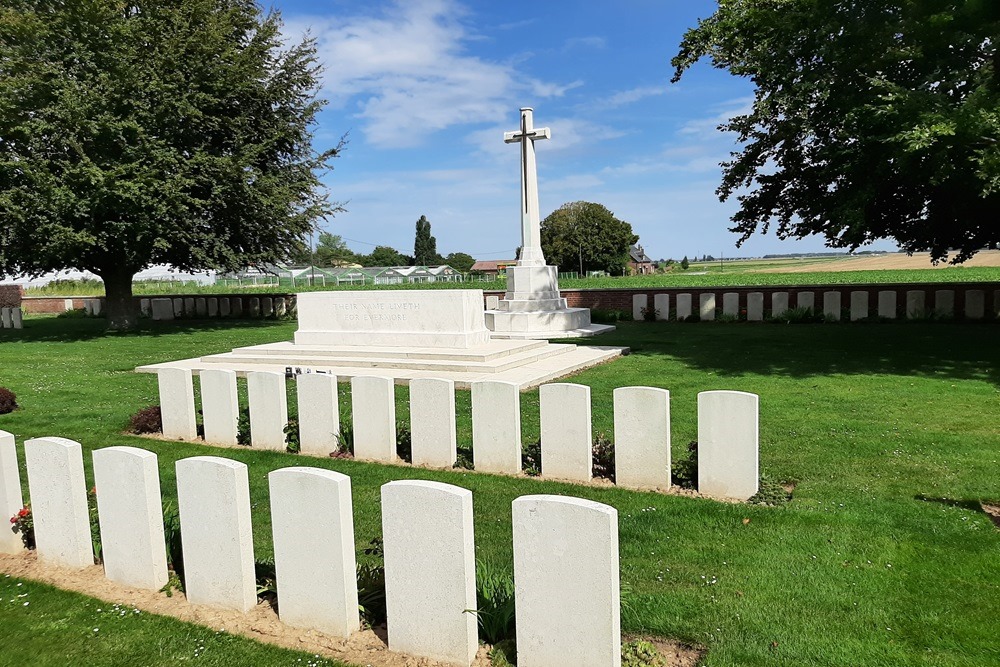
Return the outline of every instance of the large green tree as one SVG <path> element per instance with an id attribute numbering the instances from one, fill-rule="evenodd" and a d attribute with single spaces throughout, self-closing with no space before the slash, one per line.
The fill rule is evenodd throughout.
<path id="1" fill-rule="evenodd" d="M 376 246 L 373 250 L 371 254 L 358 256 L 358 262 L 367 267 L 379 267 L 408 266 L 412 264 L 411 258 L 403 255 L 392 247 L 386 246 Z"/>
<path id="2" fill-rule="evenodd" d="M 320 153 L 311 147 L 311 129 L 322 102 L 315 98 L 318 72 L 314 43 L 309 40 L 284 46 L 278 13 L 263 14 L 254 0 L 94 0 L 66 2 L 47 0 L 5 0 L 0 7 L 0 274 L 36 273 L 67 268 L 91 270 L 104 280 L 110 327 L 131 328 L 138 320 L 131 287 L 133 274 L 152 264 L 167 263 L 184 270 L 228 270 L 280 261 L 294 254 L 317 220 L 336 209 L 321 191 L 318 176 L 344 144 Z"/>
<path id="3" fill-rule="evenodd" d="M 605 271 L 611 274 L 622 274 L 629 258 L 629 247 L 638 241 L 638 236 L 634 234 L 630 224 L 617 218 L 602 204 L 579 201 L 565 204 L 541 221 L 541 241 L 542 249 L 548 263 L 559 266 L 565 271 Z"/>
<path id="4" fill-rule="evenodd" d="M 425 266 L 439 264 L 441 259 L 436 250 L 436 241 L 435 237 L 431 235 L 431 224 L 423 214 L 416 223 L 414 250 L 414 261 L 415 265 L 421 265 Z"/>
<path id="5" fill-rule="evenodd" d="M 444 263 L 462 273 L 468 273 L 476 262 L 475 258 L 468 254 L 461 252 L 453 252 L 444 257 Z"/>
<path id="6" fill-rule="evenodd" d="M 315 253 L 315 264 L 322 267 L 332 267 L 339 266 L 345 263 L 352 263 L 356 261 L 357 257 L 349 248 L 346 243 L 340 235 L 335 235 L 328 232 L 321 232 L 319 235 Z"/>
<path id="7" fill-rule="evenodd" d="M 894 239 L 905 251 L 930 251 L 934 258 L 962 262 L 980 249 L 997 247 L 1000 240 L 1000 105 L 1000 1 L 987 0 L 722 0 L 716 13 L 687 32 L 674 60 L 676 82 L 693 63 L 707 56 L 714 66 L 751 80 L 756 88 L 752 112 L 735 117 L 720 128 L 737 133 L 742 147 L 726 164 L 718 193 L 723 200 L 736 195 L 741 205 L 731 230 L 741 235 L 740 243 L 775 222 L 779 238 L 824 235 L 829 246 L 854 248 L 880 238 Z"/>

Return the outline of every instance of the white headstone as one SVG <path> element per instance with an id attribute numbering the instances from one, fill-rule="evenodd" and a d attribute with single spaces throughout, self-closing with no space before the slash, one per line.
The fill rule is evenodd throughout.
<path id="1" fill-rule="evenodd" d="M 185 317 L 192 317 L 196 315 L 195 298 L 193 297 L 185 297 L 183 300 L 183 313 Z"/>
<path id="2" fill-rule="evenodd" d="M 219 311 L 220 317 L 230 317 L 232 313 L 231 309 L 230 300 L 228 297 L 220 297 L 219 300 Z"/>
<path id="3" fill-rule="evenodd" d="M 14 435 L 5 431 L 0 431 L 0 553 L 20 553 L 24 547 L 20 534 L 14 532 L 12 525 L 7 521 L 16 515 L 24 506 L 20 480 Z"/>
<path id="4" fill-rule="evenodd" d="M 947 290 L 935 290 L 935 314 L 940 317 L 950 317 L 954 316 L 954 290 L 949 289 Z"/>
<path id="5" fill-rule="evenodd" d="M 198 297 L 195 301 L 195 312 L 198 318 L 204 318 L 208 316 L 208 312 L 207 299 L 204 297 Z"/>
<path id="6" fill-rule="evenodd" d="M 177 493 L 184 567 L 184 588 L 188 602 L 248 611 L 257 604 L 256 584 L 247 465 L 239 462 L 219 457 L 202 456 L 182 459 L 176 462 Z"/>
<path id="7" fill-rule="evenodd" d="M 589 386 L 567 383 L 542 384 L 539 388 L 542 474 L 546 477 L 579 481 L 589 481 L 592 477 L 591 391 Z"/>
<path id="8" fill-rule="evenodd" d="M 436 467 L 452 467 L 457 459 L 456 413 L 455 408 L 455 386 L 453 380 L 424 378 L 412 379 L 409 384 L 410 396 L 411 439 L 412 464 Z"/>
<path id="9" fill-rule="evenodd" d="M 499 296 L 495 295 L 487 295 L 485 298 L 487 310 L 497 310 L 499 307 Z"/>
<path id="10" fill-rule="evenodd" d="M 360 627 L 351 486 L 350 478 L 338 472 L 306 467 L 290 467 L 269 472 L 270 502 L 277 589 L 280 593 L 279 614 L 281 622 L 293 627 L 311 629 L 345 638 Z"/>
<path id="11" fill-rule="evenodd" d="M 337 377 L 329 374 L 312 373 L 296 375 L 299 433 L 301 452 L 307 454 L 326 455 L 337 450 L 339 445 L 340 424 Z"/>
<path id="12" fill-rule="evenodd" d="M 242 297 L 231 297 L 231 312 L 233 317 L 238 318 L 243 317 L 243 304 Z"/>
<path id="13" fill-rule="evenodd" d="M 154 321 L 174 320 L 174 312 L 172 299 L 167 298 L 155 298 L 150 300 L 152 317 Z"/>
<path id="14" fill-rule="evenodd" d="M 288 421 L 286 380 L 283 373 L 259 371 L 247 373 L 248 396 L 250 412 L 251 447 L 285 452 L 286 446 L 284 429 Z"/>
<path id="15" fill-rule="evenodd" d="M 798 292 L 796 302 L 798 308 L 802 309 L 807 308 L 815 311 L 815 293 L 811 291 L 806 291 L 804 292 Z"/>
<path id="16" fill-rule="evenodd" d="M 926 294 L 924 290 L 908 290 L 906 293 L 906 317 L 909 319 L 918 319 L 924 317 L 926 312 L 925 302 L 926 298 Z"/>
<path id="17" fill-rule="evenodd" d="M 688 293 L 684 293 L 676 295 L 676 315 L 678 322 L 692 315 L 692 295 Z"/>
<path id="18" fill-rule="evenodd" d="M 838 291 L 828 291 L 823 293 L 823 312 L 825 317 L 839 321 L 841 318 L 841 293 Z"/>
<path id="19" fill-rule="evenodd" d="M 179 318 L 185 316 L 184 301 L 182 298 L 174 298 L 172 302 L 173 306 L 173 314 L 175 318 Z"/>
<path id="20" fill-rule="evenodd" d="M 643 310 L 647 307 L 648 295 L 646 294 L 632 294 L 632 319 L 635 321 L 642 321 L 644 318 Z"/>
<path id="21" fill-rule="evenodd" d="M 472 493 L 465 489 L 432 481 L 407 480 L 390 482 L 381 487 L 388 641 L 390 650 L 458 665 L 470 665 L 478 649 L 476 616 L 468 611 L 476 609 L 475 555 Z"/>
<path id="22" fill-rule="evenodd" d="M 707 391 L 698 393 L 698 489 L 701 493 L 712 496 L 745 500 L 757 493 L 759 481 L 759 463 L 758 412 L 759 398 L 756 394 L 734 391 Z"/>
<path id="23" fill-rule="evenodd" d="M 237 441 L 239 409 L 235 371 L 211 369 L 200 371 L 200 382 L 205 443 L 213 444 L 236 445 Z"/>
<path id="24" fill-rule="evenodd" d="M 850 315 L 851 321 L 865 319 L 868 317 L 869 305 L 869 296 L 867 291 L 856 290 L 851 292 L 850 299 Z"/>
<path id="25" fill-rule="evenodd" d="M 382 461 L 395 461 L 397 457 L 396 446 L 396 428 L 394 384 L 392 378 L 369 376 L 356 376 L 351 379 L 354 456 L 359 459 Z"/>
<path id="26" fill-rule="evenodd" d="M 274 313 L 274 301 L 272 297 L 263 297 L 261 301 L 262 309 L 262 315 L 265 317 L 273 317 Z"/>
<path id="27" fill-rule="evenodd" d="M 551 667 L 559 665 L 579 667 L 617 667 L 621 664 L 619 544 L 617 511 L 612 507 L 587 500 L 560 496 L 530 495 L 515 499 L 512 504 L 517 656 L 518 667 Z"/>
<path id="28" fill-rule="evenodd" d="M 480 472 L 493 472 L 517 474 L 522 470 L 522 452 L 519 385 L 515 383 L 492 381 L 480 381 L 471 383 L 472 418 L 473 424 L 473 457 L 475 469 Z"/>
<path id="29" fill-rule="evenodd" d="M 654 294 L 654 308 L 656 312 L 656 320 L 660 321 L 669 319 L 670 313 L 670 294 Z"/>
<path id="30" fill-rule="evenodd" d="M 285 298 L 279 297 L 274 297 L 274 313 L 276 317 L 280 318 L 284 317 L 287 313 L 287 306 Z"/>
<path id="31" fill-rule="evenodd" d="M 12 325 L 14 329 L 23 329 L 23 316 L 22 311 L 20 307 L 12 308 L 11 315 L 12 321 Z"/>
<path id="32" fill-rule="evenodd" d="M 669 391 L 660 388 L 646 387 L 623 387 L 614 389 L 613 396 L 614 412 L 615 480 L 619 486 L 633 487 L 668 488 L 671 482 Z"/>
<path id="33" fill-rule="evenodd" d="M 247 315 L 252 318 L 260 317 L 261 312 L 260 297 L 250 297 L 248 301 L 247 310 Z"/>
<path id="34" fill-rule="evenodd" d="M 84 311 L 87 316 L 94 316 L 94 299 L 83 299 Z M 9 308 L 4 308 L 0 314 L 3 319 L 4 325 L 3 323 L 4 328 L 10 328 L 10 321 Z"/>
<path id="35" fill-rule="evenodd" d="M 64 310 L 69 311 L 74 310 L 74 299 L 65 299 L 63 302 Z"/>
<path id="36" fill-rule="evenodd" d="M 218 317 L 219 313 L 219 299 L 216 297 L 209 297 L 207 300 L 207 314 L 209 318 L 214 318 Z"/>
<path id="37" fill-rule="evenodd" d="M 878 294 L 878 316 L 882 318 L 891 319 L 896 319 L 897 296 L 895 291 L 889 290 L 881 290 Z"/>
<path id="38" fill-rule="evenodd" d="M 81 445 L 71 440 L 57 437 L 43 437 L 25 441 L 24 445 L 29 491 L 38 557 L 40 561 L 52 565 L 81 568 L 93 565 L 94 559 Z"/>
<path id="39" fill-rule="evenodd" d="M 165 438 L 176 440 L 197 440 L 197 429 L 192 370 L 185 368 L 162 368 L 157 371 L 162 430 Z"/>
<path id="40" fill-rule="evenodd" d="M 728 292 L 723 294 L 723 313 L 728 316 L 735 317 L 739 317 L 739 293 Z"/>
<path id="41" fill-rule="evenodd" d="M 789 293 L 784 291 L 772 293 L 771 298 L 772 303 L 771 316 L 774 317 L 778 317 L 784 314 L 789 308 Z"/>
<path id="42" fill-rule="evenodd" d="M 699 314 L 701 320 L 715 320 L 716 300 L 714 293 L 702 293 L 699 297 Z"/>
<path id="43" fill-rule="evenodd" d="M 764 294 L 761 292 L 750 292 L 747 296 L 747 321 L 762 321 L 764 316 Z"/>
<path id="44" fill-rule="evenodd" d="M 140 301 L 140 312 L 142 315 L 149 316 L 151 315 L 151 300 L 148 298 L 141 298 Z"/>
<path id="45" fill-rule="evenodd" d="M 985 312 L 985 295 L 983 290 L 974 289 L 965 291 L 965 317 L 968 319 L 983 319 Z"/>
<path id="46" fill-rule="evenodd" d="M 8 307 L 2 307 L 0 310 L 0 328 L 8 329 L 13 327 L 11 312 L 12 309 Z"/>
<path id="47" fill-rule="evenodd" d="M 168 582 L 168 576 L 157 456 L 153 452 L 131 447 L 109 447 L 93 451 L 93 467 L 97 498 L 102 549 L 102 557 L 106 578 L 123 585 L 158 591 Z"/>

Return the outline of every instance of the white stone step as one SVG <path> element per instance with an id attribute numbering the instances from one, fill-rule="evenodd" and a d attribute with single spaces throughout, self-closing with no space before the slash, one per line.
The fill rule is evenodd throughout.
<path id="1" fill-rule="evenodd" d="M 332 346 L 297 345 L 290 342 L 283 342 L 232 349 L 231 355 L 256 357 L 266 355 L 279 357 L 294 356 L 302 359 L 364 357 L 411 359 L 432 359 L 475 362 L 486 362 L 520 353 L 545 347 L 547 342 L 541 340 L 492 340 L 487 345 L 464 349 L 450 349 L 414 347 Z"/>

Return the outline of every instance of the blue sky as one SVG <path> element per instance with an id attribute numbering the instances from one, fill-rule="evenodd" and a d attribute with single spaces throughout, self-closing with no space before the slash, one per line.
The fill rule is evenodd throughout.
<path id="1" fill-rule="evenodd" d="M 543 2 L 468 0 L 273 0 L 284 17 L 286 34 L 296 40 L 308 29 L 317 40 L 324 72 L 321 95 L 329 101 L 316 129 L 316 146 L 324 149 L 348 131 L 350 145 L 324 179 L 334 200 L 346 202 L 347 211 L 325 222 L 326 230 L 344 237 L 353 250 L 367 253 L 378 243 L 412 254 L 415 222 L 423 214 L 431 221 L 439 252 L 465 251 L 480 259 L 508 259 L 519 244 L 519 150 L 502 142 L 503 131 L 517 129 L 520 106 L 534 107 L 536 127 L 551 127 L 552 140 L 536 143 L 542 218 L 564 203 L 579 200 L 599 202 L 631 225 L 652 258 L 710 255 L 728 257 L 825 250 L 821 238 L 790 242 L 759 234 L 738 250 L 728 226 L 735 202 L 720 203 L 714 193 L 721 177 L 718 165 L 735 147 L 734 138 L 715 129 L 721 121 L 751 104 L 753 87 L 747 82 L 701 63 L 672 85 L 670 61 L 685 30 L 713 12 L 716 3 L 705 0 L 551 0 Z"/>

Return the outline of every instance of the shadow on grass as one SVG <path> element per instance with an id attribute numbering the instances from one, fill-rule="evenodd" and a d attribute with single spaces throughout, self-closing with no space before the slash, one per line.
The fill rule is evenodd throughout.
<path id="1" fill-rule="evenodd" d="M 586 342 L 601 345 L 628 345 L 636 356 L 669 356 L 696 369 L 724 376 L 762 375 L 800 378 L 831 375 L 862 375 L 939 376 L 943 378 L 986 380 L 1000 387 L 1000 347 L 996 343 L 1000 328 L 996 323 L 929 322 L 792 324 L 748 323 L 661 323 L 629 322 L 620 324 L 618 330 Z"/>
<path id="2" fill-rule="evenodd" d="M 146 319 L 140 320 L 138 329 L 126 332 L 113 331 L 107 330 L 107 321 L 103 318 L 71 318 L 46 317 L 25 319 L 23 330 L 0 329 L 0 342 L 77 342 L 105 338 L 154 338 L 165 335 L 230 330 L 257 329 L 287 325 L 289 321 L 257 319 L 221 319 L 154 321 Z"/>

